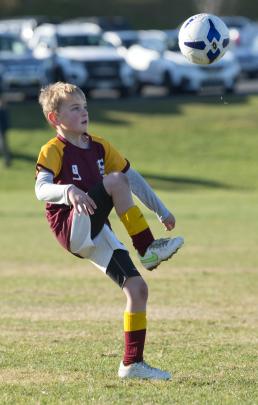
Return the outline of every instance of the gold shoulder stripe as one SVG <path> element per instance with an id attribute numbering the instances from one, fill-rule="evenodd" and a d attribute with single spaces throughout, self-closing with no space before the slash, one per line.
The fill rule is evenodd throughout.
<path id="1" fill-rule="evenodd" d="M 92 136 L 92 140 L 99 143 L 103 146 L 105 153 L 105 157 L 104 161 L 105 165 L 105 174 L 108 174 L 112 172 L 120 172 L 124 170 L 128 165 L 128 161 L 122 156 L 118 150 L 111 145 L 111 143 L 104 139 L 100 137 L 94 135 L 90 135 Z"/>
<path id="2" fill-rule="evenodd" d="M 62 161 L 65 144 L 57 138 L 53 138 L 46 144 L 42 147 L 38 158 L 37 165 L 40 166 L 44 167 L 48 170 L 52 172 L 53 172 L 55 178 L 58 175 L 61 169 L 62 165 Z"/>

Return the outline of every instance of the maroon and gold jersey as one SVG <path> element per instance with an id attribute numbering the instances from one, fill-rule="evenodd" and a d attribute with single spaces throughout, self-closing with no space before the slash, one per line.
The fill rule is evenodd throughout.
<path id="1" fill-rule="evenodd" d="M 85 149 L 80 148 L 72 144 L 64 138 L 58 135 L 41 148 L 37 163 L 37 169 L 43 168 L 54 174 L 54 184 L 73 184 L 77 186 L 81 189 L 86 192 L 98 182 L 100 182 L 104 175 L 116 171 L 121 171 L 125 172 L 129 168 L 129 164 L 127 160 L 121 156 L 119 152 L 107 141 L 102 138 L 95 136 L 89 136 L 89 147 Z"/>
<path id="2" fill-rule="evenodd" d="M 37 162 L 37 172 L 42 168 L 52 173 L 54 177 L 54 184 L 73 184 L 82 190 L 86 192 L 98 183 L 102 181 L 103 176 L 112 172 L 126 172 L 130 166 L 128 161 L 107 141 L 100 137 L 89 135 L 89 145 L 87 149 L 80 148 L 72 144 L 60 135 L 57 135 L 41 148 Z M 71 207 L 59 204 L 47 203 L 46 208 L 47 214 L 47 218 L 53 231 L 59 239 L 65 237 L 65 243 L 61 243 L 67 248 L 69 244 L 70 218 Z"/>

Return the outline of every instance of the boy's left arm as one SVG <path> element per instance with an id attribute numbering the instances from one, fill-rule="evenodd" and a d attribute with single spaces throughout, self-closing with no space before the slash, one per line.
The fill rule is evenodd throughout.
<path id="1" fill-rule="evenodd" d="M 132 192 L 136 195 L 143 204 L 156 213 L 159 219 L 164 225 L 167 230 L 172 230 L 175 226 L 175 218 L 171 212 L 167 208 L 155 193 L 151 187 L 139 173 L 130 167 L 125 173 L 129 181 Z"/>

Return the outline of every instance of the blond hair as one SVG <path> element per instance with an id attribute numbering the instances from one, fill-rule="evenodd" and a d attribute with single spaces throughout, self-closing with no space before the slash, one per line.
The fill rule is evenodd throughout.
<path id="1" fill-rule="evenodd" d="M 40 90 L 39 99 L 39 103 L 41 106 L 44 114 L 47 119 L 50 112 L 58 112 L 62 102 L 72 95 L 78 95 L 85 99 L 85 95 L 81 89 L 77 86 L 73 84 L 61 82 L 57 82 L 44 87 Z"/>

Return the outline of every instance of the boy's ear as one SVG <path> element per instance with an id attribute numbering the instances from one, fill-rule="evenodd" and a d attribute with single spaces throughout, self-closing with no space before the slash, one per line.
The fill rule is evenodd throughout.
<path id="1" fill-rule="evenodd" d="M 58 118 L 56 113 L 52 111 L 50 112 L 49 112 L 47 117 L 49 122 L 52 123 L 50 124 L 54 126 L 58 125 Z"/>

